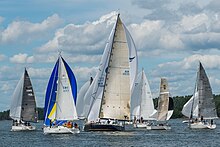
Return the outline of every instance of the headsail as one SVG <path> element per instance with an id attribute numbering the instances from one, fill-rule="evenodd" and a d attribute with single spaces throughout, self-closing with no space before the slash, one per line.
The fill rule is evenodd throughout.
<path id="1" fill-rule="evenodd" d="M 155 111 L 152 96 L 150 89 L 150 87 L 147 80 L 146 76 L 144 72 L 144 70 L 141 70 L 143 71 L 139 73 L 137 79 L 135 83 L 134 89 L 132 94 L 131 103 L 131 114 L 133 119 L 134 115 L 137 119 L 140 119 L 141 117 L 145 120 L 151 120 L 154 118 L 150 118 L 150 115 Z"/>
<path id="2" fill-rule="evenodd" d="M 10 117 L 15 120 L 20 120 L 21 118 L 21 109 L 22 101 L 24 80 L 24 74 L 22 74 L 22 76 L 17 85 L 12 96 L 12 99 L 10 107 Z"/>

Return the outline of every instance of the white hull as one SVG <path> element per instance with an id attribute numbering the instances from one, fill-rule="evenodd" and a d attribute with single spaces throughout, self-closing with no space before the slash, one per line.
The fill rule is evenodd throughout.
<path id="1" fill-rule="evenodd" d="M 167 125 L 151 125 L 146 127 L 148 131 L 149 130 L 171 130 L 171 126 Z"/>
<path id="2" fill-rule="evenodd" d="M 148 128 L 146 127 L 150 124 L 146 123 L 137 123 L 133 125 L 135 128 Z"/>
<path id="3" fill-rule="evenodd" d="M 76 128 L 72 127 L 74 128 L 69 128 L 62 126 L 54 126 L 52 127 L 45 127 L 43 128 L 44 134 L 76 134 L 80 133 L 80 132 L 79 128 Z"/>
<path id="4" fill-rule="evenodd" d="M 27 126 L 23 124 L 19 124 L 16 126 L 13 125 L 11 131 L 31 131 L 36 130 L 36 127 L 34 126 Z"/>
<path id="5" fill-rule="evenodd" d="M 189 128 L 194 129 L 215 129 L 216 128 L 216 124 L 210 125 L 212 124 L 207 123 L 199 122 L 195 123 L 190 123 Z"/>

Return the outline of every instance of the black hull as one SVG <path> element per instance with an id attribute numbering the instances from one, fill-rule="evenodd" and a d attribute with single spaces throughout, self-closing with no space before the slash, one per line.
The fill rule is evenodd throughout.
<path id="1" fill-rule="evenodd" d="M 89 124 L 85 124 L 84 129 L 84 131 L 124 131 L 125 129 L 125 127 L 117 124 L 105 124 L 91 123 L 87 123 Z"/>

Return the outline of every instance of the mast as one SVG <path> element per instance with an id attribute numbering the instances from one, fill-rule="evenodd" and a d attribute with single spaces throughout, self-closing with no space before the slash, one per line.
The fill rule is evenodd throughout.
<path id="1" fill-rule="evenodd" d="M 143 99 L 142 101 L 143 94 L 143 90 L 144 86 L 143 83 L 144 77 L 143 79 L 144 74 L 143 69 L 142 67 L 141 79 L 140 83 L 141 81 L 140 85 L 141 83 L 141 93 L 140 106 L 139 116 L 141 120 L 141 117 L 144 117 L 140 115 L 142 114 L 142 103 Z"/>
<path id="2" fill-rule="evenodd" d="M 197 73 L 196 81 L 194 91 L 192 105 L 190 114 L 189 121 L 190 122 L 190 121 L 193 117 L 194 106 L 195 96 L 195 95 L 197 91 L 197 86 L 198 80 L 200 69 L 200 68 L 199 66 Z M 190 124 L 191 123 L 189 123 L 189 124 Z"/>

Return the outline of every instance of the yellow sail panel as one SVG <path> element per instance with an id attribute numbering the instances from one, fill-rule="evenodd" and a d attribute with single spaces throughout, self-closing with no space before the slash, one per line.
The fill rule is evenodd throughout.
<path id="1" fill-rule="evenodd" d="M 53 120 L 54 119 L 55 119 L 56 105 L 56 103 L 55 103 L 51 111 L 48 116 L 48 118 Z"/>
<path id="2" fill-rule="evenodd" d="M 108 118 L 124 120 L 126 116 L 126 119 L 130 119 L 130 96 L 131 98 L 130 90 L 130 77 L 129 56 L 129 50 L 125 34 L 125 31 L 122 23 L 119 17 L 118 18 L 117 23 L 115 31 L 111 53 L 109 64 L 107 71 L 106 81 L 103 95 L 101 108 L 100 113 L 100 118 Z"/>

